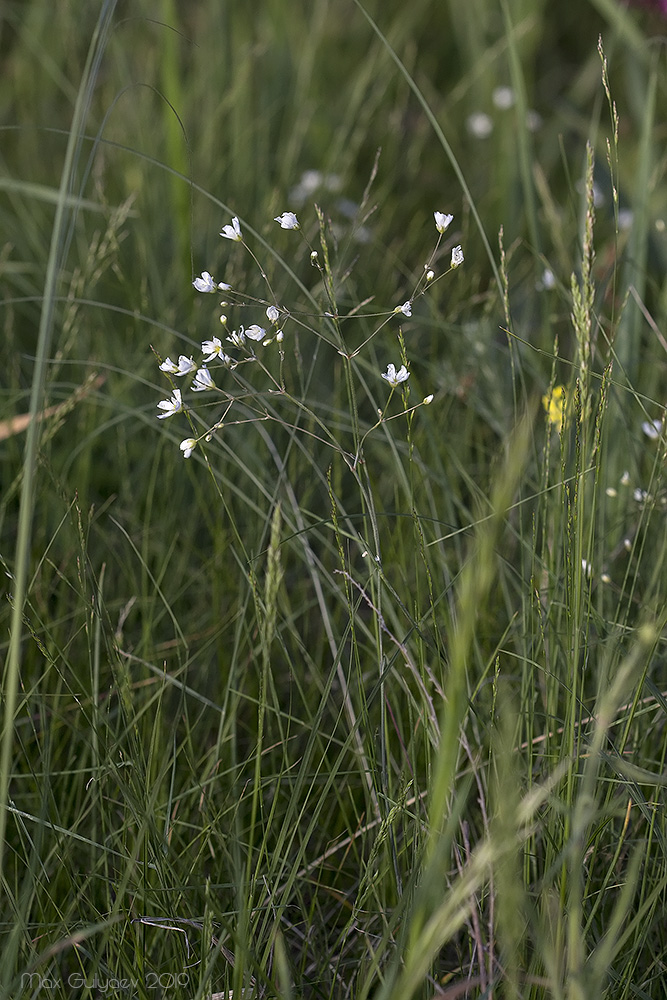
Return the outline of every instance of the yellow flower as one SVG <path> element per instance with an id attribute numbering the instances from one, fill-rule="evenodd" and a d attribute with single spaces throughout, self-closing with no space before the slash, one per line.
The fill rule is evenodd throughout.
<path id="1" fill-rule="evenodd" d="M 551 393 L 542 397 L 542 403 L 546 411 L 548 421 L 555 426 L 558 433 L 560 433 L 562 429 L 566 414 L 568 403 L 565 387 L 561 385 L 555 385 Z"/>

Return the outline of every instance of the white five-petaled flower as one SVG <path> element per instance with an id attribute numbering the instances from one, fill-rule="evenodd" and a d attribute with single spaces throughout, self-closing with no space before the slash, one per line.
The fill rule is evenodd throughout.
<path id="1" fill-rule="evenodd" d="M 275 305 L 270 305 L 266 311 L 266 315 L 270 322 L 275 325 L 277 324 L 280 316 L 280 313 L 278 309 Z"/>
<path id="2" fill-rule="evenodd" d="M 266 335 L 266 330 L 258 325 L 254 324 L 244 330 L 241 328 L 246 337 L 254 341 L 262 341 Z"/>
<path id="3" fill-rule="evenodd" d="M 207 271 L 203 271 L 200 277 L 195 278 L 192 284 L 197 291 L 204 293 L 213 292 L 217 290 L 217 285 L 211 274 Z"/>
<path id="4" fill-rule="evenodd" d="M 204 356 L 203 359 L 204 363 L 208 363 L 216 357 L 223 357 L 223 349 L 221 340 L 217 337 L 213 337 L 212 340 L 203 341 L 201 345 L 202 352 Z"/>
<path id="5" fill-rule="evenodd" d="M 207 368 L 205 367 L 200 367 L 197 372 L 194 380 L 192 384 L 192 389 L 195 391 L 204 391 L 217 388 Z"/>
<path id="6" fill-rule="evenodd" d="M 180 449 L 183 453 L 184 458 L 189 458 L 197 444 L 196 439 L 191 438 L 187 438 L 182 441 L 179 446 Z"/>
<path id="7" fill-rule="evenodd" d="M 382 374 L 382 378 L 388 382 L 392 388 L 396 388 L 400 384 L 409 378 L 409 373 L 404 364 L 397 372 L 394 365 L 390 363 L 387 368 L 387 372 Z"/>
<path id="8" fill-rule="evenodd" d="M 178 366 L 168 357 L 161 363 L 159 367 L 160 371 L 170 374 L 174 374 L 178 373 Z"/>
<path id="9" fill-rule="evenodd" d="M 162 400 L 157 404 L 158 408 L 164 411 L 164 412 L 157 415 L 158 419 L 164 419 L 177 413 L 183 409 L 181 393 L 180 389 L 175 389 L 172 394 L 169 400 Z"/>
<path id="10" fill-rule="evenodd" d="M 235 241 L 242 241 L 243 237 L 242 236 L 240 224 L 238 217 L 233 217 L 231 225 L 225 225 L 219 234 L 223 237 Z"/>
<path id="11" fill-rule="evenodd" d="M 461 245 L 452 248 L 451 257 L 451 268 L 455 268 L 461 265 L 464 261 L 464 256 Z"/>
<path id="12" fill-rule="evenodd" d="M 274 221 L 278 222 L 282 229 L 291 230 L 300 228 L 296 214 L 292 212 L 284 212 L 281 216 L 275 217 Z"/>
<path id="13" fill-rule="evenodd" d="M 394 308 L 394 313 L 401 313 L 407 317 L 410 317 L 412 314 L 412 304 L 410 300 L 409 300 L 400 305 Z"/>
<path id="14" fill-rule="evenodd" d="M 449 226 L 453 220 L 453 215 L 441 213 L 442 212 L 434 211 L 434 216 L 436 228 L 439 233 L 443 234 Z"/>

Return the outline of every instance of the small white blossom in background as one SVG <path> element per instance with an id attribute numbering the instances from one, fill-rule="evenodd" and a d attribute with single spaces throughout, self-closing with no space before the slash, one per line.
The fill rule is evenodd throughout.
<path id="1" fill-rule="evenodd" d="M 603 206 L 606 202 L 606 198 L 604 193 L 597 183 L 593 183 L 593 203 L 596 208 Z M 585 195 L 586 193 L 586 185 L 585 180 L 581 179 L 575 183 L 575 187 L 578 193 Z"/>
<path id="2" fill-rule="evenodd" d="M 592 576 L 592 566 L 586 559 L 582 559 L 582 570 L 585 576 L 589 578 Z"/>
<path id="3" fill-rule="evenodd" d="M 195 278 L 192 283 L 195 289 L 200 292 L 205 293 L 213 292 L 217 290 L 217 284 L 209 272 L 203 271 L 200 277 Z"/>
<path id="4" fill-rule="evenodd" d="M 480 139 L 484 139 L 489 137 L 493 130 L 493 123 L 489 115 L 484 112 L 473 112 L 466 120 L 466 127 L 469 133 L 475 138 Z"/>
<path id="5" fill-rule="evenodd" d="M 541 129 L 543 122 L 542 116 L 535 109 L 529 109 L 526 113 L 525 123 L 528 130 L 534 133 Z"/>
<path id="6" fill-rule="evenodd" d="M 621 485 L 626 486 L 630 485 L 630 474 L 626 469 L 622 475 L 620 481 Z"/>
<path id="7" fill-rule="evenodd" d="M 439 233 L 443 234 L 447 229 L 453 220 L 453 215 L 441 213 L 442 212 L 434 211 L 434 216 L 436 228 Z"/>
<path id="8" fill-rule="evenodd" d="M 249 327 L 241 330 L 244 333 L 245 337 L 255 341 L 262 341 L 266 335 L 266 330 L 258 325 L 254 324 Z"/>
<path id="9" fill-rule="evenodd" d="M 360 207 L 358 203 L 348 198 L 339 198 L 336 202 L 336 208 L 343 216 L 350 220 L 354 220 L 358 215 Z"/>
<path id="10" fill-rule="evenodd" d="M 292 230 L 300 228 L 296 214 L 292 212 L 284 212 L 281 216 L 275 217 L 274 221 L 278 222 L 283 229 Z"/>
<path id="11" fill-rule="evenodd" d="M 304 191 L 309 195 L 315 192 L 318 188 L 324 184 L 324 175 L 318 169 L 310 169 L 303 172 L 300 180 L 300 184 Z"/>
<path id="12" fill-rule="evenodd" d="M 430 405 L 432 402 L 434 398 L 434 394 L 429 394 L 422 401 L 423 405 Z"/>
<path id="13" fill-rule="evenodd" d="M 427 282 L 431 282 L 434 280 L 435 274 L 433 270 L 429 269 L 426 273 L 425 277 Z"/>
<path id="14" fill-rule="evenodd" d="M 162 400 L 157 404 L 158 408 L 164 411 L 164 412 L 157 415 L 158 419 L 164 419 L 173 415 L 181 411 L 183 407 L 181 392 L 179 389 L 175 389 L 172 394 L 169 400 Z"/>
<path id="15" fill-rule="evenodd" d="M 311 169 L 303 172 L 298 185 L 291 190 L 289 196 L 291 201 L 301 204 L 310 199 L 317 190 L 322 188 L 326 191 L 333 193 L 339 192 L 342 187 L 342 180 L 337 174 L 322 174 L 320 170 Z"/>
<path id="16" fill-rule="evenodd" d="M 225 225 L 221 231 L 219 236 L 235 241 L 241 241 L 243 240 L 240 224 L 238 217 L 233 217 L 231 225 Z"/>
<path id="17" fill-rule="evenodd" d="M 409 373 L 407 369 L 404 365 L 397 371 L 394 365 L 390 363 L 387 367 L 387 372 L 382 374 L 381 378 L 385 379 L 394 389 L 409 378 Z"/>
<path id="18" fill-rule="evenodd" d="M 191 388 L 195 391 L 204 391 L 217 388 L 207 368 L 206 367 L 202 367 L 198 370 Z"/>
<path id="19" fill-rule="evenodd" d="M 461 245 L 452 248 L 451 257 L 451 268 L 456 268 L 461 265 L 464 261 L 464 256 Z"/>
<path id="20" fill-rule="evenodd" d="M 492 100 L 495 106 L 496 107 L 501 110 L 509 110 L 515 103 L 515 94 L 512 88 L 508 86 L 501 86 L 494 89 L 492 96 Z"/>
<path id="21" fill-rule="evenodd" d="M 628 208 L 621 208 L 618 214 L 618 220 L 619 230 L 626 231 L 632 227 L 634 220 L 634 212 Z"/>
<path id="22" fill-rule="evenodd" d="M 274 305 L 270 305 L 266 310 L 266 315 L 270 323 L 274 325 L 278 323 L 280 317 L 280 313 L 278 308 Z"/>
<path id="23" fill-rule="evenodd" d="M 657 440 L 661 434 L 662 428 L 662 419 L 655 419 L 657 420 L 643 422 L 641 426 L 645 435 L 652 440 Z"/>
<path id="24" fill-rule="evenodd" d="M 548 268 L 546 268 L 543 273 L 541 279 L 536 284 L 536 288 L 539 290 L 552 290 L 555 286 L 556 280 L 552 271 Z"/>
<path id="25" fill-rule="evenodd" d="M 196 439 L 191 438 L 187 438 L 182 441 L 179 446 L 180 449 L 183 453 L 183 457 L 186 459 L 190 457 L 193 451 L 197 444 Z"/>
<path id="26" fill-rule="evenodd" d="M 410 317 L 412 314 L 412 305 L 409 300 L 402 304 L 394 308 L 394 313 L 401 313 L 407 317 Z"/>
<path id="27" fill-rule="evenodd" d="M 166 373 L 171 374 L 176 374 L 178 371 L 178 367 L 168 356 L 159 366 L 159 370 Z"/>

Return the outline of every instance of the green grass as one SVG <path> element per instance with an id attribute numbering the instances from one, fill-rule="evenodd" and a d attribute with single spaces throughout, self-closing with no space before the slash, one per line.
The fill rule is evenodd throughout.
<path id="1" fill-rule="evenodd" d="M 304 3 L 82 5 L 7 2 L 0 37 L 2 383 L 0 398 L 0 553 L 5 574 L 0 772 L 0 996 L 9 998 L 261 996 L 323 998 L 651 998 L 665 996 L 667 623 L 666 492 L 665 78 L 660 16 L 605 0 L 583 5 L 522 2 Z M 201 342 L 246 325 L 270 326 L 265 307 L 278 303 L 284 335 L 232 370 L 209 364 L 220 391 L 198 394 L 159 371 L 157 357 L 202 356 Z M 217 297 L 198 294 L 189 282 L 205 268 L 233 288 Z M 189 413 L 155 419 L 174 386 L 182 389 Z M 407 361 L 411 377 L 393 391 L 380 374 Z M 483 111 L 493 128 L 485 139 L 470 134 L 469 115 Z M 303 196 L 296 190 L 306 170 L 330 178 Z M 272 219 L 295 210 L 301 230 L 283 231 Z M 453 213 L 453 225 L 439 238 L 432 211 Z M 238 215 L 243 242 L 217 236 Z M 498 86 L 513 87 L 512 108 L 493 103 Z M 462 244 L 466 262 L 450 270 L 451 247 Z M 202 435 L 188 461 L 178 443 Z M 656 439 L 641 424 L 663 419 Z M 412 316 L 393 312 L 412 299 Z"/>

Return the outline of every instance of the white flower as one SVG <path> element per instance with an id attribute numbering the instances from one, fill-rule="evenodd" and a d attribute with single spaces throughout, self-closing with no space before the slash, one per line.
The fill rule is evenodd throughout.
<path id="1" fill-rule="evenodd" d="M 178 366 L 168 357 L 161 363 L 159 367 L 160 371 L 170 374 L 174 374 L 178 372 Z"/>
<path id="2" fill-rule="evenodd" d="M 217 388 L 216 387 L 208 370 L 206 367 L 202 367 L 198 370 L 192 385 L 192 389 L 195 391 L 204 391 Z"/>
<path id="3" fill-rule="evenodd" d="M 284 334 L 283 330 L 279 330 L 276 336 L 276 340 L 278 343 L 282 343 L 284 338 Z"/>
<path id="4" fill-rule="evenodd" d="M 541 280 L 539 280 L 536 286 L 538 290 L 549 290 L 554 288 L 556 283 L 555 277 L 551 269 L 547 268 L 543 272 Z"/>
<path id="5" fill-rule="evenodd" d="M 537 132 L 542 126 L 543 120 L 541 115 L 535 109 L 528 109 L 526 113 L 526 126 L 530 132 Z"/>
<path id="6" fill-rule="evenodd" d="M 296 215 L 292 212 L 284 212 L 281 216 L 275 217 L 274 221 L 278 222 L 283 229 L 289 230 L 298 229 L 299 227 L 299 223 Z"/>
<path id="7" fill-rule="evenodd" d="M 324 183 L 324 178 L 321 172 L 315 169 L 311 169 L 303 172 L 300 181 L 300 185 L 308 195 L 313 193 Z"/>
<path id="8" fill-rule="evenodd" d="M 464 255 L 460 244 L 452 249 L 451 256 L 451 268 L 455 268 L 461 265 L 464 261 Z"/>
<path id="9" fill-rule="evenodd" d="M 652 440 L 656 440 L 660 435 L 662 428 L 662 420 L 656 419 L 657 420 L 643 422 L 641 426 L 644 434 Z"/>
<path id="10" fill-rule="evenodd" d="M 634 219 L 634 214 L 632 210 L 628 208 L 623 208 L 619 210 L 618 218 L 619 228 L 624 231 L 629 230 L 632 226 Z"/>
<path id="11" fill-rule="evenodd" d="M 431 282 L 434 280 L 435 274 L 433 270 L 429 268 L 426 272 L 425 278 L 426 277 L 426 282 Z"/>
<path id="12" fill-rule="evenodd" d="M 248 338 L 254 341 L 260 341 L 264 339 L 267 331 L 256 324 L 254 324 L 244 330 L 241 327 L 241 329 L 247 339 Z"/>
<path id="13" fill-rule="evenodd" d="M 277 324 L 280 316 L 280 313 L 278 309 L 275 305 L 270 305 L 266 311 L 266 315 L 269 320 L 273 325 Z"/>
<path id="14" fill-rule="evenodd" d="M 166 411 L 157 415 L 158 419 L 164 419 L 177 413 L 183 409 L 181 393 L 180 389 L 175 389 L 172 394 L 169 400 L 162 400 L 157 404 L 158 408 Z"/>
<path id="15" fill-rule="evenodd" d="M 394 308 L 394 313 L 401 313 L 407 317 L 410 317 L 412 314 L 412 304 L 410 300 Z"/>
<path id="16" fill-rule="evenodd" d="M 492 94 L 492 99 L 495 106 L 502 110 L 510 109 L 515 103 L 515 94 L 512 88 L 508 86 L 500 86 L 495 88 Z"/>
<path id="17" fill-rule="evenodd" d="M 476 138 L 481 139 L 487 138 L 493 132 L 493 123 L 489 115 L 484 112 L 478 111 L 469 115 L 466 121 L 466 127 L 470 134 Z"/>
<path id="18" fill-rule="evenodd" d="M 235 241 L 242 241 L 243 238 L 238 217 L 233 217 L 231 225 L 225 225 L 219 234 L 223 237 Z"/>
<path id="19" fill-rule="evenodd" d="M 434 214 L 436 228 L 439 233 L 443 234 L 449 226 L 453 220 L 453 215 L 449 214 L 445 214 L 437 211 Z"/>
<path id="20" fill-rule="evenodd" d="M 195 278 L 192 283 L 195 289 L 200 292 L 205 293 L 216 291 L 217 286 L 214 279 L 209 272 L 203 271 L 200 277 Z"/>
<path id="21" fill-rule="evenodd" d="M 182 441 L 179 446 L 180 449 L 183 453 L 184 458 L 189 458 L 197 444 L 196 439 L 191 438 L 187 438 Z"/>
<path id="22" fill-rule="evenodd" d="M 233 331 L 231 335 L 226 338 L 228 342 L 232 343 L 233 346 L 238 347 L 243 347 L 245 343 L 245 338 L 243 328 L 242 326 L 239 332 Z"/>
<path id="23" fill-rule="evenodd" d="M 202 352 L 205 356 L 203 358 L 204 363 L 208 363 L 216 357 L 220 357 L 223 358 L 223 349 L 221 340 L 217 337 L 213 337 L 212 340 L 203 341 L 201 345 Z"/>
<path id="24" fill-rule="evenodd" d="M 192 357 L 188 357 L 180 354 L 178 362 L 178 369 L 173 373 L 179 377 L 184 376 L 196 370 L 197 366 Z"/>
<path id="25" fill-rule="evenodd" d="M 434 398 L 434 394 L 428 394 L 423 400 L 423 405 L 430 405 L 432 402 Z"/>
<path id="26" fill-rule="evenodd" d="M 397 372 L 394 365 L 390 363 L 387 368 L 387 373 L 382 373 L 382 377 L 394 388 L 409 378 L 409 373 L 404 364 Z"/>

